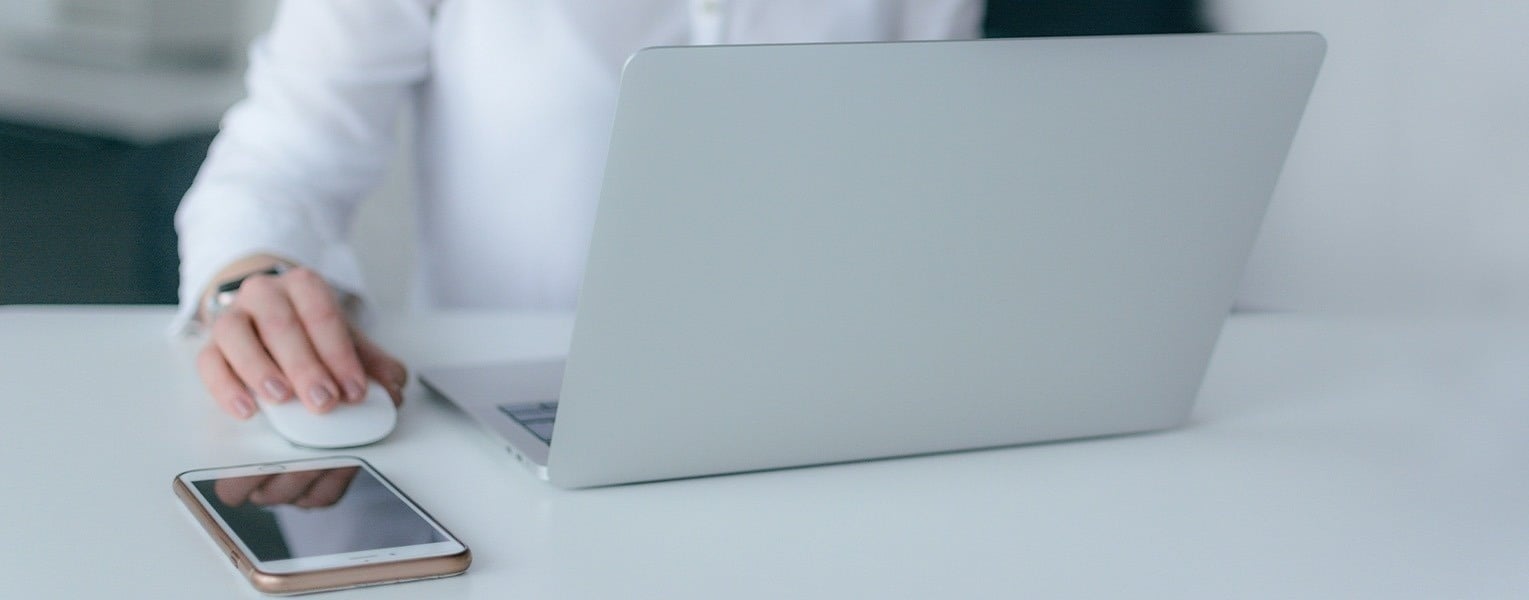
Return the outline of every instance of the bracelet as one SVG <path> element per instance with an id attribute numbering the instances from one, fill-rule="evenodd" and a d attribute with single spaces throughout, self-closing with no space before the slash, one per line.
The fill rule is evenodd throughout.
<path id="1" fill-rule="evenodd" d="M 286 272 L 290 267 L 284 263 L 279 263 L 269 268 L 249 273 L 239 277 L 220 283 L 208 297 L 204 307 L 205 322 L 209 323 L 214 320 L 231 305 L 237 292 L 247 279 L 257 276 L 278 276 Z"/>

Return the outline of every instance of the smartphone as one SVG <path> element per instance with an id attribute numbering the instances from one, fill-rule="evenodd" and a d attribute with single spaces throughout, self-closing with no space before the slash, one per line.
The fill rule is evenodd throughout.
<path id="1" fill-rule="evenodd" d="M 464 573 L 471 561 L 470 549 L 359 457 L 344 456 L 189 471 L 176 476 L 173 486 L 176 494 L 254 588 L 266 594 L 287 595 L 450 576 Z"/>

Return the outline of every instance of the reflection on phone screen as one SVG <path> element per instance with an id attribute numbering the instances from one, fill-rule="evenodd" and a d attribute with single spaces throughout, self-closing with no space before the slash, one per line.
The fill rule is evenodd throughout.
<path id="1" fill-rule="evenodd" d="M 366 470 L 345 467 L 196 481 L 192 483 L 207 502 L 260 561 L 282 560 L 447 541 L 445 537 Z"/>

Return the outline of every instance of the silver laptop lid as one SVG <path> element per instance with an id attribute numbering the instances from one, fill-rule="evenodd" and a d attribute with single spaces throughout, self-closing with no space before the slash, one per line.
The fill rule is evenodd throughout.
<path id="1" fill-rule="evenodd" d="M 1172 427 L 1187 416 L 1323 55 L 1325 43 L 1317 34 L 1262 34 L 649 49 L 627 63 L 549 464 L 554 484 L 585 486 L 953 450 Z"/>

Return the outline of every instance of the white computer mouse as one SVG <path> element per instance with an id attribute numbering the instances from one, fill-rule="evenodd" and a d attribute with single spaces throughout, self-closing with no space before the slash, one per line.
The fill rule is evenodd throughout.
<path id="1" fill-rule="evenodd" d="M 313 414 L 300 401 L 294 400 L 279 404 L 262 403 L 262 411 L 267 421 L 277 433 L 295 445 L 321 449 L 345 448 L 371 444 L 384 438 L 395 428 L 397 411 L 386 390 L 372 381 L 363 402 L 358 404 L 342 403 L 327 414 Z"/>

